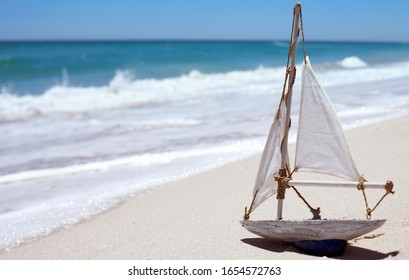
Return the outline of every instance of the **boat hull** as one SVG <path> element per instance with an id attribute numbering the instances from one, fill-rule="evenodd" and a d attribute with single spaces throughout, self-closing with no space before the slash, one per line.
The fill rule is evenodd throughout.
<path id="1" fill-rule="evenodd" d="M 368 233 L 382 226 L 386 220 L 311 220 L 295 221 L 273 220 L 258 220 L 260 221 L 247 220 L 241 221 L 242 226 L 251 232 L 262 237 L 277 241 L 289 242 L 310 240 L 314 240 L 318 241 L 323 240 L 343 240 L 347 241 L 358 237 Z"/>

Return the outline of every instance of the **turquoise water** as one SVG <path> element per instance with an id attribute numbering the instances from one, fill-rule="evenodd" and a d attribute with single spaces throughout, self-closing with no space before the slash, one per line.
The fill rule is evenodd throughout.
<path id="1" fill-rule="evenodd" d="M 194 70 L 207 74 L 234 71 L 252 70 L 261 67 L 277 67 L 285 64 L 288 50 L 288 43 L 283 41 L 258 41 L 254 42 L 238 41 L 151 41 L 72 42 L 0 42 L 0 86 L 6 91 L 19 95 L 29 94 L 36 95 L 42 94 L 54 85 L 68 82 L 72 86 L 80 86 L 85 87 L 106 85 L 115 75 L 117 70 L 130 71 L 135 79 L 145 79 L 149 78 L 160 79 L 185 75 Z M 308 53 L 319 64 L 328 64 L 335 63 L 349 57 L 357 57 L 370 65 L 409 60 L 409 43 L 362 43 L 340 42 L 306 42 Z M 303 53 L 299 50 L 299 62 Z"/>

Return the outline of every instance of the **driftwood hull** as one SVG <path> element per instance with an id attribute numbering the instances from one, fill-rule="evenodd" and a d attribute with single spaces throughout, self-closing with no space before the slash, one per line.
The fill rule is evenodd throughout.
<path id="1" fill-rule="evenodd" d="M 314 220 L 294 221 L 272 220 L 262 220 L 258 221 L 246 220 L 241 222 L 242 226 L 251 232 L 262 237 L 276 241 L 287 242 L 291 243 L 294 247 L 308 254 L 320 256 L 338 256 L 343 254 L 347 244 L 347 241 L 368 233 L 382 226 L 386 220 Z"/>
<path id="2" fill-rule="evenodd" d="M 262 237 L 278 241 L 290 242 L 304 240 L 328 240 L 332 239 L 341 240 L 350 240 L 368 233 L 382 226 L 386 220 L 311 220 L 295 221 L 273 220 L 261 220 L 257 221 L 249 220 L 241 221 L 242 226 L 251 232 Z"/>

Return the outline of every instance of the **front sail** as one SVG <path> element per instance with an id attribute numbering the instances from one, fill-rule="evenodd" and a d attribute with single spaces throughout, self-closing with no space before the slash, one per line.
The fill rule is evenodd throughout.
<path id="1" fill-rule="evenodd" d="M 294 7 L 293 22 L 287 64 L 287 70 L 281 98 L 274 120 L 271 126 L 262 156 L 253 191 L 253 200 L 248 211 L 246 207 L 244 219 L 248 219 L 250 213 L 269 197 L 277 193 L 278 182 L 275 177 L 282 168 L 289 167 L 287 142 L 288 132 L 291 123 L 290 119 L 292 91 L 295 78 L 295 64 L 297 44 L 299 33 L 299 22 L 301 18 L 301 6 L 298 2 Z M 280 203 L 279 201 L 277 216 L 281 216 Z M 287 85 L 287 90 L 285 90 Z"/>
<path id="2" fill-rule="evenodd" d="M 296 171 L 310 171 L 327 174 L 351 180 L 357 181 L 362 178 L 357 169 L 353 160 L 343 132 L 342 127 L 331 102 L 323 87 L 319 84 L 307 56 L 306 61 L 303 67 L 303 71 L 299 119 L 296 148 L 295 167 Z"/>
<path id="3" fill-rule="evenodd" d="M 285 120 L 286 108 L 284 100 L 282 100 L 275 118 L 271 127 L 269 133 L 262 156 L 253 191 L 254 199 L 250 212 L 272 195 L 276 194 L 277 188 L 277 183 L 274 176 L 277 175 L 280 168 L 282 154 L 281 153 L 281 145 L 285 132 Z M 288 159 L 288 154 L 286 156 Z"/>

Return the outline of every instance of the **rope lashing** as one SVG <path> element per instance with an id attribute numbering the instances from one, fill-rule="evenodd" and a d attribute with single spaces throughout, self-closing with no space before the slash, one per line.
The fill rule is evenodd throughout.
<path id="1" fill-rule="evenodd" d="M 274 176 L 274 177 L 278 184 L 277 190 L 277 194 L 276 198 L 279 199 L 285 199 L 285 193 L 287 188 L 289 188 L 288 181 L 289 183 L 290 178 L 288 178 L 286 173 L 286 169 L 280 169 L 279 172 L 279 174 Z"/>

